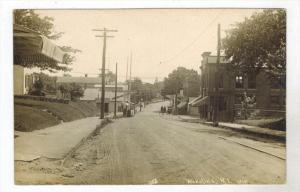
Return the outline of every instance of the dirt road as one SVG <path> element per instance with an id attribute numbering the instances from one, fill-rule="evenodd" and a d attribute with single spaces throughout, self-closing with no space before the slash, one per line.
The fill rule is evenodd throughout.
<path id="1" fill-rule="evenodd" d="M 240 143 L 248 143 L 255 142 L 256 146 L 272 148 L 285 154 L 285 145 L 276 142 L 254 141 L 231 131 L 205 126 L 200 124 L 175 121 L 168 115 L 159 115 L 156 111 L 160 109 L 161 103 L 148 105 L 145 110 L 130 118 L 124 118 L 116 120 L 103 128 L 96 135 L 85 142 L 69 157 L 61 164 L 54 160 L 50 166 L 41 160 L 35 164 L 16 163 L 16 169 L 17 173 L 16 180 L 21 183 L 32 183 L 32 180 L 24 180 L 25 173 L 39 173 L 39 183 L 85 184 L 209 184 L 240 183 L 285 183 L 285 159 L 237 143 L 233 140 L 238 139 Z M 42 163 L 48 167 L 51 177 L 41 176 L 41 171 L 31 171 L 35 167 L 42 167 Z"/>

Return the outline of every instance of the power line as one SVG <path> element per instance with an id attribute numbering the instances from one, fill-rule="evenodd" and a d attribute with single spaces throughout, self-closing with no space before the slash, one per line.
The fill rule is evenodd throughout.
<path id="1" fill-rule="evenodd" d="M 160 78 L 164 78 L 166 76 L 137 76 L 135 77 L 146 79 L 151 79 L 156 77 Z M 73 73 L 75 74 L 88 75 L 99 75 L 99 73 L 91 73 L 77 72 L 67 72 L 71 74 Z M 118 77 L 122 77 L 126 78 L 126 75 L 118 75 Z"/>
<path id="2" fill-rule="evenodd" d="M 195 39 L 190 43 L 186 46 L 179 52 L 172 57 L 166 60 L 160 62 L 160 64 L 162 63 L 166 63 L 171 61 L 178 57 L 180 55 L 189 48 L 196 43 L 197 40 L 203 35 L 204 35 L 207 30 L 207 28 L 208 28 L 218 19 L 221 14 L 220 12 L 219 14 L 217 14 L 215 18 L 207 25 Z"/>

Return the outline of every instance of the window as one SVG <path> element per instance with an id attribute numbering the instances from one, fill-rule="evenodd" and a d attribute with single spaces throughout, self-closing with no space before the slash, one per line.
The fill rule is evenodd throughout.
<path id="1" fill-rule="evenodd" d="M 235 87 L 238 88 L 243 88 L 243 77 L 241 75 L 237 75 L 239 76 L 236 76 L 235 83 Z"/>
<path id="2" fill-rule="evenodd" d="M 271 79 L 270 84 L 270 85 L 272 89 L 279 89 L 281 88 L 284 89 L 286 88 L 286 81 L 285 77 L 281 76 L 273 79 Z"/>
<path id="3" fill-rule="evenodd" d="M 256 75 L 255 74 L 252 74 L 248 75 L 248 88 L 251 89 L 255 89 L 256 87 Z"/>
<path id="4" fill-rule="evenodd" d="M 118 112 L 122 112 L 123 110 L 122 111 L 122 106 L 118 106 Z"/>
<path id="5" fill-rule="evenodd" d="M 280 85 L 278 81 L 276 80 L 272 80 L 271 83 L 271 88 L 274 89 L 279 89 L 280 87 Z"/>

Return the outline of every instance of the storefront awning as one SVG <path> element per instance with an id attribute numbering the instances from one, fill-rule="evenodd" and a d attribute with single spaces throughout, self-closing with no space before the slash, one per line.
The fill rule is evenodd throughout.
<path id="1" fill-rule="evenodd" d="M 203 105 L 207 103 L 209 98 L 208 96 L 204 96 L 206 97 L 197 98 L 196 100 L 193 100 L 193 102 L 189 103 L 193 106 L 197 106 L 195 107 Z"/>
<path id="2" fill-rule="evenodd" d="M 24 27 L 18 25 L 14 25 L 13 44 L 14 42 L 14 64 L 23 64 L 48 63 L 64 63 L 64 57 L 65 53 L 59 47 L 53 43 L 46 37 L 38 33 Z"/>

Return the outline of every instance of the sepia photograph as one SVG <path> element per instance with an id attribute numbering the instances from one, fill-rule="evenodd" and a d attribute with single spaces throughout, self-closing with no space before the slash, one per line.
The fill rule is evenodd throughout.
<path id="1" fill-rule="evenodd" d="M 281 8 L 251 9 L 185 9 L 13 9 L 13 69 L 14 135 L 14 173 L 15 184 L 20 185 L 70 184 L 75 185 L 114 185 L 191 184 L 196 185 L 217 184 L 286 184 L 286 10 Z"/>
<path id="2" fill-rule="evenodd" d="M 226 184 L 286 184 L 286 10 L 281 8 L 251 9 L 195 9 L 13 9 L 13 67 L 14 121 L 14 163 L 15 185 L 43 185 L 47 184 L 88 185 L 183 184 L 187 185 Z"/>

